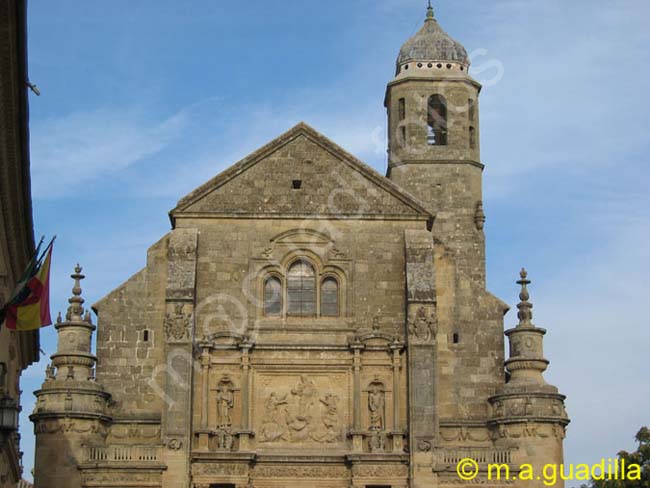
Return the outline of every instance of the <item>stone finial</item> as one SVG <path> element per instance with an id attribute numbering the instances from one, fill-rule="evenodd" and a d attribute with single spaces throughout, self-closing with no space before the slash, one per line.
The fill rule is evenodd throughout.
<path id="1" fill-rule="evenodd" d="M 519 297 L 521 301 L 517 306 L 518 312 L 519 323 L 518 327 L 532 327 L 532 311 L 533 305 L 529 302 L 530 296 L 527 287 L 531 282 L 531 281 L 527 279 L 528 274 L 524 267 L 520 272 L 520 280 L 517 281 L 517 284 L 521 285 L 521 290 Z"/>
<path id="2" fill-rule="evenodd" d="M 66 316 L 68 320 L 77 321 L 81 321 L 84 311 L 83 304 L 85 300 L 81 297 L 82 289 L 80 283 L 85 277 L 81 272 L 83 268 L 78 264 L 77 264 L 71 277 L 74 281 L 74 285 L 72 291 L 73 296 L 68 300 L 70 304 Z"/>
<path id="3" fill-rule="evenodd" d="M 429 0 L 428 3 L 426 18 L 427 20 L 432 19 L 434 19 L 434 10 L 431 3 L 431 0 Z"/>

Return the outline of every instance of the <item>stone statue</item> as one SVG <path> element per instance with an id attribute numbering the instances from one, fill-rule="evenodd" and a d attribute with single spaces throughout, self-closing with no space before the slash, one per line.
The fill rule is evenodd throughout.
<path id="1" fill-rule="evenodd" d="M 221 428 L 231 427 L 232 423 L 231 411 L 234 405 L 234 395 L 231 380 L 223 380 L 218 384 L 216 397 L 217 405 L 217 426 Z"/>
<path id="2" fill-rule="evenodd" d="M 49 363 L 45 369 L 45 377 L 49 380 L 53 380 L 55 376 L 55 370 L 53 365 L 52 367 L 52 363 Z"/>
<path id="3" fill-rule="evenodd" d="M 369 430 L 374 431 L 380 431 L 384 430 L 385 424 L 385 396 L 383 384 L 379 382 L 373 382 L 370 386 L 368 393 L 369 425 Z"/>

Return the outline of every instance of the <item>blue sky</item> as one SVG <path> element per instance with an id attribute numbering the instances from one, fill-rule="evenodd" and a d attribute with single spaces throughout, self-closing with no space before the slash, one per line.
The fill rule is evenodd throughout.
<path id="1" fill-rule="evenodd" d="M 302 119 L 383 173 L 386 167 L 384 94 L 400 45 L 422 25 L 425 0 L 223 1 L 29 0 L 29 77 L 42 90 L 42 97 L 31 97 L 31 137 L 34 211 L 37 234 L 57 235 L 52 281 L 53 310 L 65 310 L 72 283 L 68 277 L 77 260 L 85 267 L 84 295 L 88 304 L 96 301 L 144 265 L 147 247 L 169 230 L 168 212 L 183 195 Z M 572 419 L 565 445 L 567 462 L 593 462 L 634 446 L 633 436 L 641 425 L 648 425 L 650 326 L 644 306 L 650 293 L 647 242 L 650 237 L 648 154 L 649 105 L 647 95 L 650 3 L 645 0 L 547 0 L 435 1 L 436 15 L 445 29 L 467 47 L 473 59 L 472 74 L 485 85 L 480 101 L 489 289 L 514 306 L 517 301 L 516 274 L 523 264 L 529 269 L 536 324 L 548 329 L 545 354 L 552 364 L 545 377 L 568 395 L 567 408 Z M 22 428 L 25 471 L 33 466 L 32 391 L 41 386 L 46 359 L 24 373 Z M 42 332 L 42 346 L 49 356 L 56 349 L 55 330 L 49 327 Z M 507 327 L 517 323 L 513 312 L 506 317 Z"/>

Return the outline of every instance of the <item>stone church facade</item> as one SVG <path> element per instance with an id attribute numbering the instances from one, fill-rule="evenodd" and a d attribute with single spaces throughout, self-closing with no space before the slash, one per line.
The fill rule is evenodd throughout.
<path id="1" fill-rule="evenodd" d="M 385 101 L 389 122 L 389 171 L 384 177 L 302 122 L 180 200 L 170 214 L 172 230 L 148 250 L 146 267 L 93 306 L 99 320 L 96 327 L 83 304 L 80 267 L 76 267 L 69 310 L 57 320 L 58 344 L 32 416 L 37 438 L 35 480 L 36 488 L 103 487 L 228 488 L 416 488 L 460 484 L 455 464 L 469 456 L 479 464 L 478 483 L 501 486 L 511 483 L 485 480 L 487 463 L 509 464 L 514 475 L 520 463 L 562 463 L 566 417 L 563 395 L 544 381 L 543 330 L 533 325 L 525 271 L 520 278 L 519 325 L 505 332 L 510 344 L 509 358 L 504 357 L 504 316 L 509 307 L 486 290 L 478 103 L 480 85 L 469 76 L 467 51 L 444 32 L 429 9 L 423 28 L 401 48 L 395 77 L 388 85 Z M 96 356 L 91 351 L 92 334 L 97 330 Z"/>

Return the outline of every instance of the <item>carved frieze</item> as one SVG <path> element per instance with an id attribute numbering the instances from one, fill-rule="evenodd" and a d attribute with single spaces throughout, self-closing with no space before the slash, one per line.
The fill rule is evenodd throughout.
<path id="1" fill-rule="evenodd" d="M 160 425 L 136 425 L 129 424 L 123 425 L 119 424 L 115 424 L 111 427 L 110 434 L 111 437 L 117 439 L 156 439 L 160 437 Z"/>
<path id="2" fill-rule="evenodd" d="M 408 475 L 408 466 L 401 464 L 392 464 L 394 465 L 384 464 L 371 465 L 363 464 L 357 464 L 353 466 L 353 477 L 374 478 L 387 478 L 404 477 Z"/>
<path id="3" fill-rule="evenodd" d="M 568 416 L 566 412 L 562 395 L 525 395 L 519 396 L 513 395 L 497 397 L 491 400 L 491 418 L 495 420 L 528 417 L 553 419 L 562 422 L 568 420 Z"/>
<path id="4" fill-rule="evenodd" d="M 532 422 L 524 422 L 508 425 L 500 424 L 493 427 L 490 431 L 490 438 L 493 440 L 508 438 L 509 439 L 532 438 L 543 438 L 554 437 L 558 439 L 564 439 L 565 435 L 565 429 L 564 425 L 553 424 L 547 423 L 543 424 Z"/>
<path id="5" fill-rule="evenodd" d="M 194 476 L 246 476 L 249 470 L 248 465 L 231 463 L 194 463 L 192 466 L 192 472 Z"/>
<path id="6" fill-rule="evenodd" d="M 464 425 L 459 425 L 457 426 L 440 428 L 440 437 L 447 442 L 453 442 L 457 441 L 462 442 L 484 442 L 490 439 L 488 431 L 486 427 L 472 427 Z"/>
<path id="7" fill-rule="evenodd" d="M 318 478 L 341 479 L 345 479 L 349 478 L 349 470 L 344 466 L 324 466 L 306 465 L 302 466 L 280 465 L 268 465 L 260 464 L 255 467 L 253 476 L 257 478 Z"/>
<path id="8" fill-rule="evenodd" d="M 104 424 L 97 422 L 62 420 L 51 420 L 47 421 L 41 421 L 35 424 L 35 433 L 38 434 L 74 433 L 83 434 L 98 434 L 104 437 L 107 435 L 107 428 Z"/>
<path id="9" fill-rule="evenodd" d="M 111 471 L 109 472 L 84 472 L 83 476 L 84 480 L 84 486 L 107 486 L 114 486 L 119 483 L 127 483 L 131 486 L 132 483 L 142 483 L 142 486 L 160 486 L 161 480 L 161 473 L 142 473 L 134 471 L 124 472 Z"/>

